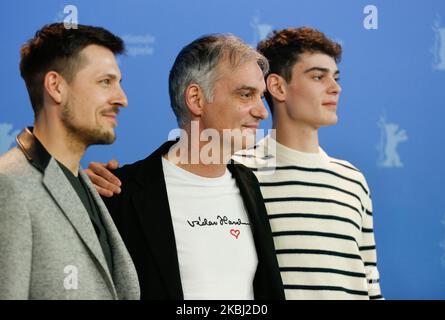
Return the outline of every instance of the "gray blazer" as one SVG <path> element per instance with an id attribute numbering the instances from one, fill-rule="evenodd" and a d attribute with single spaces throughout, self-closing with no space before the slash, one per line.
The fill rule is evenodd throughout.
<path id="1" fill-rule="evenodd" d="M 80 169 L 80 176 L 87 185 L 99 208 L 104 226 L 107 232 L 112 253 L 113 266 L 113 274 L 111 274 L 90 218 L 80 199 L 54 158 L 48 154 L 29 128 L 24 130 L 17 138 L 18 146 L 0 157 L 0 299 L 139 299 L 140 293 L 136 270 L 124 244 L 101 198 L 84 172 Z"/>

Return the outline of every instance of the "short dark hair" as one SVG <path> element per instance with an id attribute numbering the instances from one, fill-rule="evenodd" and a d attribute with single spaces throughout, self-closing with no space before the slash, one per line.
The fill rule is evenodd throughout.
<path id="1" fill-rule="evenodd" d="M 280 75 L 289 83 L 292 77 L 292 67 L 298 62 L 300 54 L 305 53 L 316 53 L 318 52 L 326 54 L 331 57 L 337 62 L 340 62 L 342 51 L 341 45 L 331 40 L 323 33 L 315 29 L 308 27 L 301 27 L 299 28 L 290 28 L 274 31 L 265 39 L 258 43 L 257 49 L 269 60 L 270 69 L 268 74 L 273 73 Z M 266 92 L 265 97 L 273 115 L 273 104 L 271 94 Z"/>
<path id="2" fill-rule="evenodd" d="M 213 98 L 213 90 L 215 82 L 219 76 L 216 66 L 226 57 L 233 68 L 251 60 L 256 60 L 259 66 L 265 75 L 268 69 L 268 63 L 267 59 L 252 47 L 244 42 L 239 38 L 231 34 L 211 34 L 200 37 L 189 44 L 182 49 L 176 58 L 169 75 L 169 91 L 172 108 L 176 116 L 178 124 L 182 128 L 189 122 L 189 113 L 188 108 L 185 102 L 185 92 L 187 87 L 192 83 L 198 84 L 204 92 L 205 98 L 210 102 Z"/>
<path id="3" fill-rule="evenodd" d="M 80 51 L 89 45 L 94 44 L 102 46 L 107 48 L 115 54 L 122 54 L 125 50 L 125 46 L 122 39 L 103 28 L 77 24 L 77 29 L 66 29 L 63 23 L 54 23 L 44 26 L 38 30 L 33 38 L 29 40 L 21 47 L 20 54 L 21 58 L 20 63 L 20 73 L 25 82 L 35 115 L 36 117 L 43 106 L 43 81 L 46 74 L 50 71 L 55 71 L 59 73 L 69 82 L 73 79 L 81 63 Z"/>

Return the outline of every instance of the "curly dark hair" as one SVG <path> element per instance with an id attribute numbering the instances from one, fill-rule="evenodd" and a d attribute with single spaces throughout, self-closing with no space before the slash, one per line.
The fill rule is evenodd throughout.
<path id="1" fill-rule="evenodd" d="M 274 31 L 265 39 L 258 43 L 257 48 L 268 60 L 270 65 L 269 74 L 274 73 L 280 75 L 289 83 L 292 77 L 292 68 L 299 60 L 301 53 L 314 53 L 318 52 L 326 54 L 331 57 L 337 62 L 340 62 L 342 51 L 341 45 L 331 40 L 323 33 L 315 29 L 308 27 L 301 27 L 299 28 L 290 28 Z M 265 97 L 273 115 L 273 102 L 270 94 L 266 91 Z"/>
<path id="2" fill-rule="evenodd" d="M 77 29 L 66 29 L 63 23 L 54 23 L 44 26 L 38 30 L 33 38 L 29 40 L 21 47 L 20 54 L 21 58 L 20 63 L 20 73 L 25 82 L 36 118 L 43 106 L 43 82 L 46 74 L 50 71 L 55 71 L 60 73 L 68 83 L 73 79 L 82 61 L 80 51 L 89 45 L 94 44 L 107 48 L 115 54 L 122 54 L 125 50 L 125 46 L 122 39 L 103 28 L 78 24 Z"/>

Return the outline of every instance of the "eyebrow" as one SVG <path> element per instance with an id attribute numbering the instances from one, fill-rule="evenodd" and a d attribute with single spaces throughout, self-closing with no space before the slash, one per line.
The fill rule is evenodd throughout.
<path id="1" fill-rule="evenodd" d="M 243 85 L 239 87 L 234 90 L 234 92 L 238 92 L 244 90 L 252 91 L 255 92 L 259 92 L 260 90 L 256 87 L 254 87 L 246 85 Z M 267 89 L 265 89 L 262 93 L 264 94 L 265 93 Z"/>
<path id="2" fill-rule="evenodd" d="M 304 73 L 308 73 L 312 71 L 319 71 L 325 73 L 329 73 L 330 71 L 330 69 L 329 68 L 317 67 L 312 67 L 304 71 Z M 337 69 L 334 73 L 334 75 L 336 75 L 340 74 L 340 71 Z"/>
<path id="3" fill-rule="evenodd" d="M 108 77 L 114 79 L 118 79 L 118 76 L 115 74 L 109 73 L 107 73 L 101 76 L 102 77 Z M 119 81 L 119 83 L 122 82 L 123 78 L 121 77 Z"/>

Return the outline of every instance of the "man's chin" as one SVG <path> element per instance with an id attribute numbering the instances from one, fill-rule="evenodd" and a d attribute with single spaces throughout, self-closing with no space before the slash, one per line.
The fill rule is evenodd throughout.
<path id="1" fill-rule="evenodd" d="M 321 123 L 321 127 L 325 127 L 329 126 L 336 125 L 338 121 L 338 117 L 336 116 L 337 115 L 333 116 L 327 119 L 323 119 L 325 120 Z"/>
<path id="2" fill-rule="evenodd" d="M 116 136 L 113 131 L 113 133 L 105 133 L 97 137 L 97 139 L 95 143 L 93 144 L 98 144 L 105 145 L 114 143 L 116 139 Z"/>
<path id="3" fill-rule="evenodd" d="M 85 144 L 89 146 L 92 145 L 105 145 L 112 144 L 116 140 L 116 136 L 114 130 L 112 129 L 108 131 L 91 130 L 93 131 L 85 132 L 82 134 Z"/>

